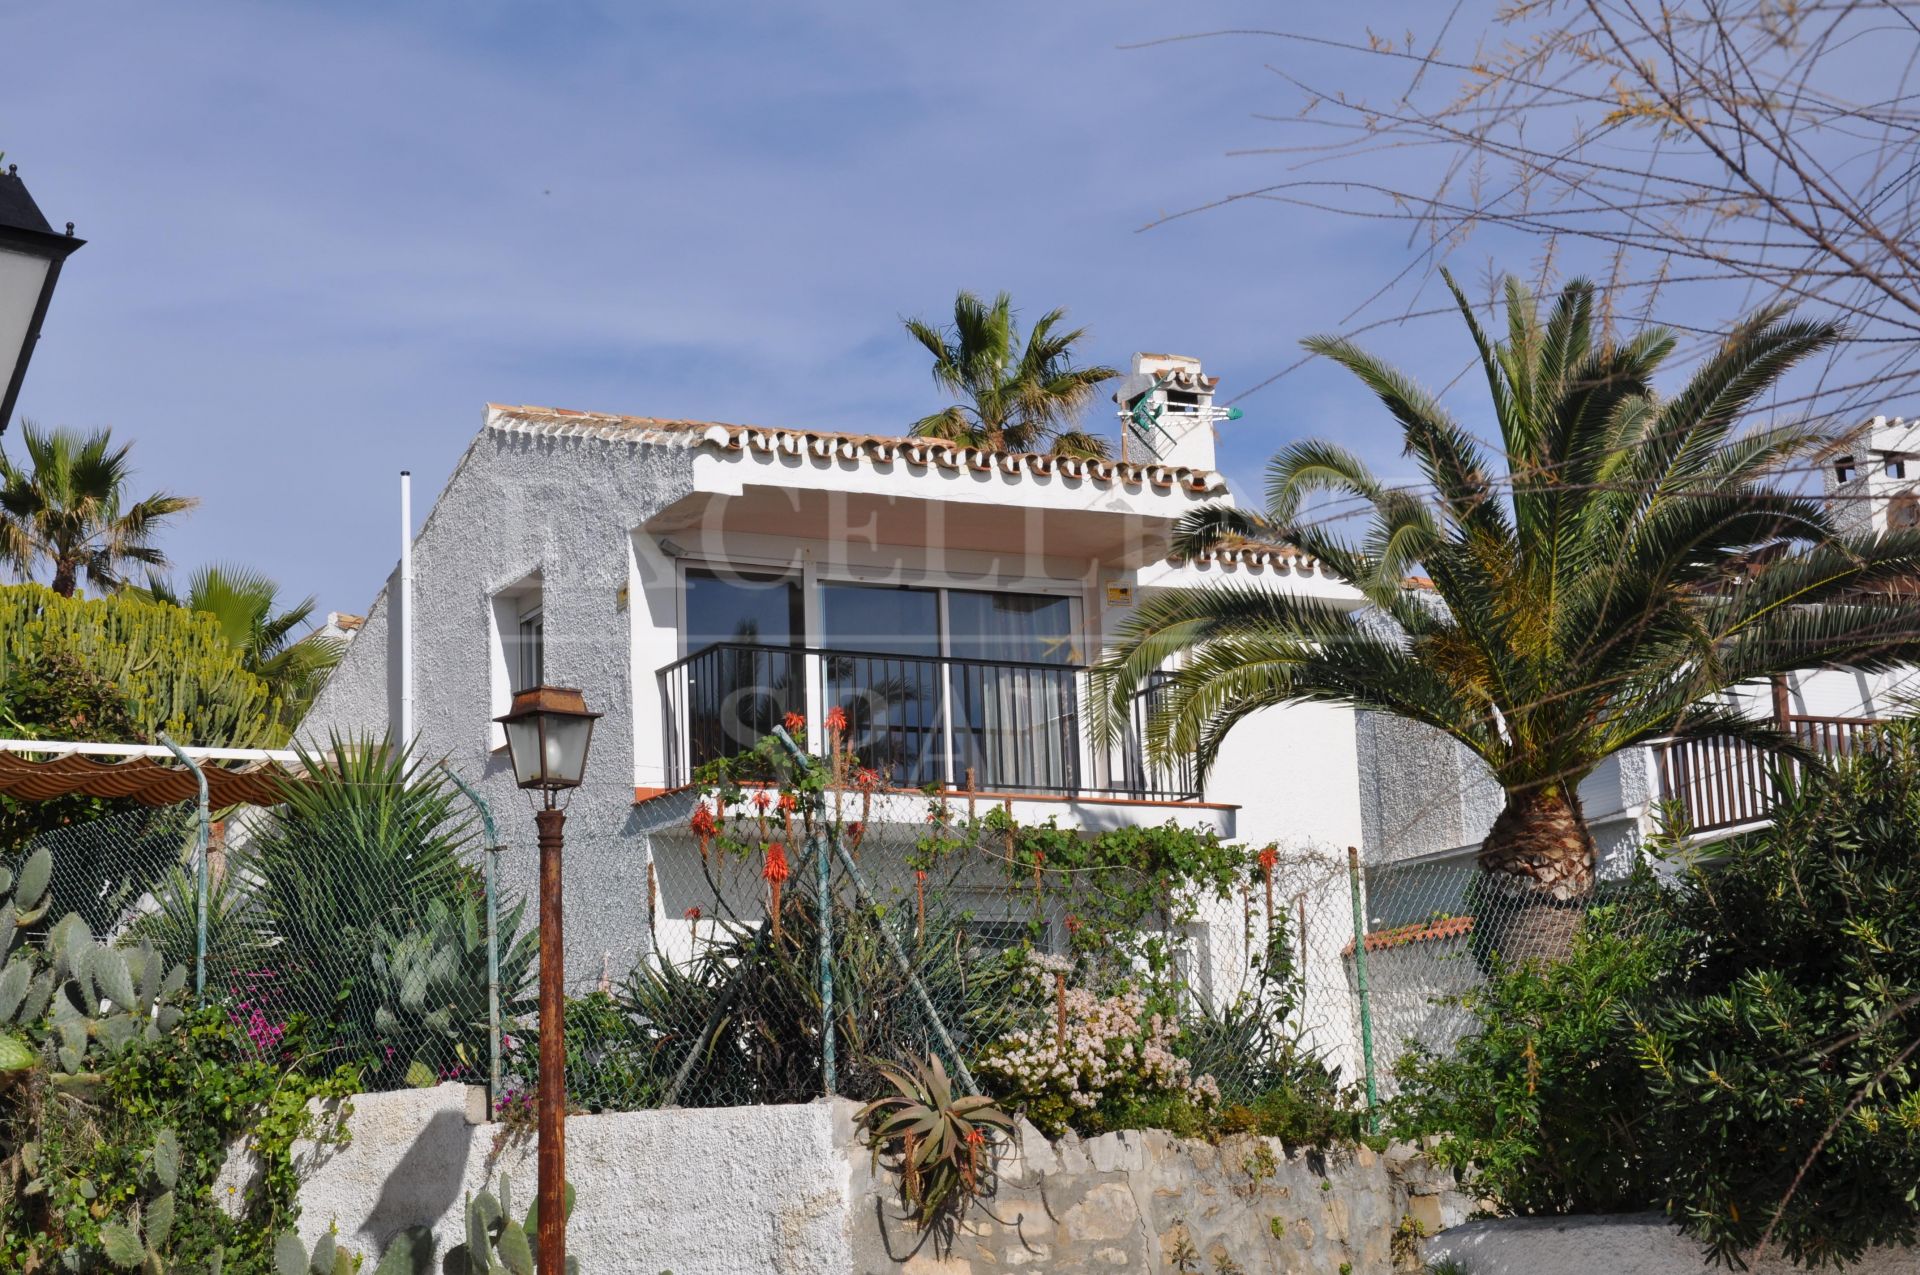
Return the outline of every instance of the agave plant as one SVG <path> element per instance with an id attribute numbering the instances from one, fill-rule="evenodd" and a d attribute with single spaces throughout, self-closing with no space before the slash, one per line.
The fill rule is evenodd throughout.
<path id="1" fill-rule="evenodd" d="M 349 1057 L 375 1052 L 382 1044 L 373 1024 L 382 988 L 367 958 L 383 935 L 426 927 L 432 902 L 459 898 L 469 887 L 472 872 L 463 859 L 478 840 L 471 806 L 438 768 L 416 763 L 408 751 L 376 742 L 333 739 L 325 755 L 302 757 L 306 778 L 285 785 L 285 802 L 251 835 L 245 866 L 261 943 L 271 948 L 278 994 L 286 1005 L 307 1014 Z"/>
<path id="2" fill-rule="evenodd" d="M 895 1091 L 864 1105 L 854 1118 L 866 1131 L 876 1165 L 884 1155 L 896 1158 L 900 1174 L 902 1205 L 920 1230 L 958 1225 L 974 1197 L 991 1193 L 998 1137 L 1012 1132 L 1012 1119 L 987 1096 L 956 1096 L 941 1059 L 933 1055 L 908 1069 L 879 1064 L 877 1068 Z"/>

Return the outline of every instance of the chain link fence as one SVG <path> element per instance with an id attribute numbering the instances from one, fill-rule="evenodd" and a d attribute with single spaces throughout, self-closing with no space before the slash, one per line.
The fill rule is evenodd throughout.
<path id="1" fill-rule="evenodd" d="M 569 897 L 569 917 L 604 908 L 632 918 L 639 958 L 570 978 L 565 1028 L 569 1099 L 583 1111 L 802 1102 L 828 1091 L 865 1098 L 882 1086 L 876 1065 L 935 1055 L 974 1083 L 1069 1053 L 1091 1025 L 1121 1014 L 1162 1023 L 1174 1074 L 1238 1104 L 1311 1069 L 1336 1084 L 1388 1097 L 1393 1062 L 1410 1042 L 1444 1052 L 1473 1022 L 1457 1001 L 1502 960 L 1564 957 L 1596 914 L 1616 929 L 1645 923 L 1644 897 L 1606 883 L 1579 902 L 1546 901 L 1457 861 L 1363 868 L 1342 849 L 1227 846 L 1205 831 L 1119 826 L 1089 836 L 1033 815 L 1040 803 L 879 791 L 848 778 L 799 790 L 749 784 L 671 797 L 654 806 L 644 898 Z M 218 812 L 205 846 L 194 808 L 135 808 L 55 829 L 10 852 L 16 860 L 43 849 L 52 856 L 53 917 L 78 912 L 97 936 L 153 946 L 189 970 L 196 1000 L 222 1011 L 259 1051 L 310 1065 L 356 1064 L 370 1090 L 457 1080 L 490 1084 L 498 1115 L 530 1118 L 538 1067 L 535 902 L 498 884 L 482 810 L 454 783 L 333 783 L 274 807 Z M 588 853 L 600 831 L 575 824 L 568 845 Z"/>

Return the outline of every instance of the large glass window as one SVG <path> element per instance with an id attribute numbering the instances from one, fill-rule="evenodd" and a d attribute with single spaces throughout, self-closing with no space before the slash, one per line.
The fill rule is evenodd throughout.
<path id="1" fill-rule="evenodd" d="M 1073 791 L 1078 783 L 1077 677 L 1084 659 L 1070 596 L 827 582 L 819 586 L 818 634 L 807 635 L 799 581 L 782 576 L 690 567 L 685 576 L 686 663 L 669 693 L 684 698 L 691 765 L 747 750 L 791 712 L 817 723 L 831 707 L 845 712 L 850 747 L 891 786 L 915 787 L 939 781 L 989 791 Z"/>
<path id="2" fill-rule="evenodd" d="M 673 718 L 686 723 L 688 759 L 692 767 L 747 751 L 792 712 L 805 713 L 805 666 L 797 650 L 804 634 L 803 598 L 798 581 L 785 576 L 688 567 L 684 580 L 684 607 L 687 660 L 666 691 L 683 699 L 684 709 Z"/>
<path id="3" fill-rule="evenodd" d="M 1061 792 L 1076 787 L 1078 719 L 1074 665 L 1081 661 L 1070 598 L 1052 595 L 956 590 L 948 592 L 951 701 L 955 779 L 963 784 L 970 771 L 977 787 L 988 790 L 1036 788 Z"/>
<path id="4" fill-rule="evenodd" d="M 945 778 L 941 678 L 940 596 L 938 590 L 829 583 L 820 587 L 825 704 L 842 708 L 848 719 L 848 739 L 864 765 L 878 771 L 891 786 L 918 786 Z"/>

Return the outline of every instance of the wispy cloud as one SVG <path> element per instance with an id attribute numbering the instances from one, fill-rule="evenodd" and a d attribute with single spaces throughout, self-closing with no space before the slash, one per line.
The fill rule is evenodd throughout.
<path id="1" fill-rule="evenodd" d="M 1248 184 L 1248 168 L 1223 152 L 1267 139 L 1251 113 L 1276 107 L 1266 48 L 1228 41 L 1126 53 L 1123 41 L 1271 17 L 1264 4 L 1164 5 L 1086 1 L 1048 5 L 598 5 L 63 5 L 11 13 L 0 140 L 52 219 L 74 219 L 91 244 L 70 265 L 21 407 L 43 421 L 110 424 L 134 439 L 146 482 L 204 496 L 206 505 L 169 541 L 177 561 L 243 560 L 340 610 L 364 606 L 393 560 L 392 474 L 409 465 L 431 494 L 476 428 L 485 399 L 865 429 L 894 429 L 930 408 L 926 368 L 897 330 L 901 313 L 938 314 L 958 287 L 1011 290 L 1029 308 L 1067 305 L 1109 363 L 1136 349 L 1179 348 L 1242 386 L 1290 362 L 1300 335 L 1332 325 L 1395 249 L 1392 239 L 1313 214 L 1248 204 L 1138 234 L 1149 219 Z M 1389 436 L 1351 387 L 1311 376 L 1258 399 L 1227 441 L 1227 465 L 1249 479 L 1277 443 L 1309 432 Z"/>

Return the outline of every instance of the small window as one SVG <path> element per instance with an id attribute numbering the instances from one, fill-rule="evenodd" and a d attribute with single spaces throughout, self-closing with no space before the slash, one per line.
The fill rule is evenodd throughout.
<path id="1" fill-rule="evenodd" d="M 1199 394 L 1190 391 L 1166 390 L 1165 394 L 1168 412 L 1176 414 L 1193 414 L 1199 411 Z"/>
<path id="2" fill-rule="evenodd" d="M 508 711 L 513 695 L 549 681 L 545 660 L 545 623 L 541 574 L 536 571 L 493 594 L 488 603 L 489 622 L 489 674 L 486 689 L 492 719 Z M 496 721 L 489 724 L 490 749 L 505 747 L 505 733 Z"/>
<path id="3" fill-rule="evenodd" d="M 544 623 L 542 609 L 536 608 L 529 613 L 523 614 L 518 619 L 515 643 L 515 672 L 513 688 L 515 692 L 542 685 L 544 681 Z"/>
<path id="4" fill-rule="evenodd" d="M 1854 459 L 1850 456 L 1838 458 L 1834 466 L 1836 481 L 1843 484 L 1851 481 L 1854 476 Z"/>
<path id="5" fill-rule="evenodd" d="M 1904 458 L 1898 457 L 1891 457 L 1886 461 L 1885 474 L 1888 478 L 1899 479 L 1905 479 L 1905 467 Z"/>

